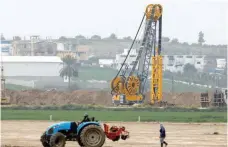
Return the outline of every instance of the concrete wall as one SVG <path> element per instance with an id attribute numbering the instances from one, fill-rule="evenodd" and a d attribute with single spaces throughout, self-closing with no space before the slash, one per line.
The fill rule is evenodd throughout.
<path id="1" fill-rule="evenodd" d="M 4 69 L 4 75 L 7 81 L 8 81 L 13 84 L 16 82 L 17 85 L 22 85 L 26 86 L 25 83 L 29 82 L 33 83 L 34 81 L 34 86 L 38 88 L 51 87 L 55 87 L 67 85 L 67 83 L 64 83 L 63 78 L 62 79 L 59 75 L 59 72 L 63 65 L 62 65 L 59 63 L 52 63 L 32 62 L 34 63 L 28 62 L 17 62 L 19 63 L 11 62 L 5 63 L 3 63 Z"/>
<path id="2" fill-rule="evenodd" d="M 29 87 L 38 88 L 45 88 L 49 87 L 50 88 L 67 87 L 68 83 L 64 82 L 63 78 L 62 78 L 59 76 L 39 76 L 41 77 L 35 76 L 7 76 L 6 78 L 5 76 L 6 82 L 6 83 L 20 85 Z"/>
<path id="3" fill-rule="evenodd" d="M 22 76 L 20 77 L 34 77 L 32 76 L 39 77 L 48 77 L 59 76 L 59 72 L 63 65 L 62 65 L 59 63 L 51 63 L 33 62 L 35 63 L 27 62 L 17 62 L 19 63 L 13 62 L 8 62 L 4 63 L 3 62 L 4 70 L 4 75 L 7 76 L 14 77 L 14 76 L 18 77 Z"/>

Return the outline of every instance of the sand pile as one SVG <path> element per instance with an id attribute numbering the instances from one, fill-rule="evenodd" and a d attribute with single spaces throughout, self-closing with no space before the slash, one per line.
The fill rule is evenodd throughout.
<path id="1" fill-rule="evenodd" d="M 111 96 L 110 92 L 106 91 L 98 91 L 78 90 L 70 92 L 52 91 L 31 90 L 17 91 L 7 90 L 7 95 L 11 97 L 11 104 L 22 105 L 54 105 L 75 104 L 91 104 L 102 105 L 111 106 L 112 104 Z M 185 93 L 163 93 L 163 99 L 164 103 L 173 104 L 176 106 L 200 106 L 200 93 L 197 93 L 187 92 Z M 150 100 L 150 94 L 149 91 L 146 95 L 146 99 L 145 103 L 148 103 Z"/>

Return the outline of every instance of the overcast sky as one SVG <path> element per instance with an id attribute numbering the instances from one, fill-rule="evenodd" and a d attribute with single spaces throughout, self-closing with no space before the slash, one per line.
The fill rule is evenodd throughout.
<path id="1" fill-rule="evenodd" d="M 177 38 L 182 42 L 188 42 L 190 43 L 197 42 L 198 32 L 204 31 L 206 43 L 211 44 L 227 44 L 227 34 L 226 27 L 228 24 L 227 19 L 228 15 L 227 10 L 227 3 L 220 1 L 207 1 L 203 0 L 198 1 L 186 0 L 173 1 L 167 0 L 163 1 L 141 0 L 0 0 L 0 32 L 2 32 L 6 38 L 10 38 L 15 35 L 23 36 L 34 35 L 38 34 L 45 38 L 45 36 L 51 36 L 54 38 L 61 36 L 73 37 L 79 34 L 89 37 L 95 34 L 101 35 L 101 37 L 106 37 L 113 33 L 114 33 L 119 37 L 135 35 L 146 6 L 151 3 L 159 3 L 163 5 L 163 35 L 172 38 Z"/>

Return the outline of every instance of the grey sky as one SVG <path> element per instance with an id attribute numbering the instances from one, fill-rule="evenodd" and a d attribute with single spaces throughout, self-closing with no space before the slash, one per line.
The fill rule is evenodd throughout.
<path id="1" fill-rule="evenodd" d="M 164 9 L 163 18 L 163 36 L 167 36 L 173 38 L 177 38 L 182 42 L 191 42 L 189 43 L 197 42 L 198 32 L 202 30 L 205 34 L 206 43 L 211 44 L 227 44 L 226 26 L 228 25 L 227 20 L 227 13 L 226 9 L 228 5 L 224 2 L 208 1 L 190 1 L 186 0 L 180 1 L 172 1 L 168 0 L 164 1 L 140 0 L 0 0 L 0 16 L 1 20 L 0 25 L 0 32 L 2 32 L 6 38 L 11 38 L 13 35 L 26 36 L 34 34 L 40 34 L 42 37 L 49 36 L 56 38 L 63 35 L 64 36 L 72 37 L 81 34 L 88 37 L 95 34 L 101 35 L 103 37 L 107 37 L 112 33 L 116 33 L 118 37 L 129 36 L 134 36 L 136 32 L 146 6 L 151 3 L 158 3 L 162 4 Z"/>

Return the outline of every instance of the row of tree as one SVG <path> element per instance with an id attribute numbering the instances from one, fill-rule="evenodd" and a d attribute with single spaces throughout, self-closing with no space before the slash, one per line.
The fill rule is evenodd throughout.
<path id="1" fill-rule="evenodd" d="M 86 37 L 82 35 L 79 35 L 75 36 L 75 39 L 87 39 L 96 40 L 100 40 L 102 39 L 101 36 L 97 35 L 94 35 L 90 38 L 86 38 Z M 176 38 L 173 38 L 172 40 L 168 37 L 162 37 L 162 41 L 165 42 L 169 42 L 174 44 L 178 44 L 179 42 L 180 41 Z M 198 44 L 201 45 L 204 43 L 205 43 L 204 36 L 204 34 L 201 30 L 198 35 Z M 104 40 L 106 39 L 117 40 L 118 38 L 116 34 L 112 33 L 109 37 L 103 38 Z M 128 37 L 123 37 L 122 40 L 131 41 L 132 41 L 132 40 L 131 36 L 126 36 Z M 61 40 L 67 40 L 67 37 L 63 36 L 62 36 L 58 39 Z M 189 43 L 185 42 L 182 44 L 189 45 L 187 44 Z"/>
<path id="2" fill-rule="evenodd" d="M 103 40 L 108 39 L 116 40 L 119 38 L 115 35 L 117 34 L 112 33 L 109 37 L 104 38 L 100 37 L 102 36 L 96 35 L 91 36 L 91 38 L 86 38 L 85 36 L 81 35 L 79 35 L 75 36 L 75 39 L 83 40 L 84 38 L 84 40 L 88 39 L 95 40 L 100 40 L 105 39 Z M 129 36 L 121 38 L 124 40 L 128 40 L 130 41 L 133 39 Z M 58 39 L 64 41 L 68 39 L 67 37 L 63 36 L 62 36 Z"/>
<path id="3" fill-rule="evenodd" d="M 75 39 L 84 40 L 90 39 L 93 40 L 102 40 L 102 37 L 98 35 L 94 35 L 90 38 L 86 38 L 86 37 L 82 35 L 79 35 L 75 36 Z M 205 43 L 204 34 L 201 30 L 198 35 L 198 44 L 195 43 L 195 45 L 203 45 L 201 44 Z M 180 43 L 178 39 L 176 38 L 171 39 L 168 37 L 163 37 L 162 40 L 164 42 L 169 42 L 173 44 L 178 44 Z M 110 40 L 117 40 L 118 38 L 116 34 L 112 33 L 109 37 L 103 38 L 105 40 L 109 39 Z M 132 41 L 132 40 L 131 36 L 126 36 L 128 37 L 123 37 L 122 40 L 131 41 Z M 59 40 L 64 41 L 68 40 L 68 38 L 64 36 L 61 36 L 59 39 Z M 14 35 L 13 40 L 21 40 L 21 37 L 19 36 L 15 36 Z M 1 34 L 1 40 L 5 40 L 5 38 L 3 34 Z M 189 45 L 188 44 L 187 42 L 185 42 L 181 44 L 185 45 Z"/>
<path id="4" fill-rule="evenodd" d="M 168 37 L 162 37 L 162 41 L 165 42 L 169 42 L 173 44 L 179 44 L 180 43 L 178 39 L 177 38 L 173 38 L 172 40 Z M 198 44 L 194 43 L 197 45 L 203 45 L 204 42 L 205 44 L 204 34 L 201 30 L 198 35 Z M 184 45 L 190 45 L 186 42 L 181 43 Z"/>

